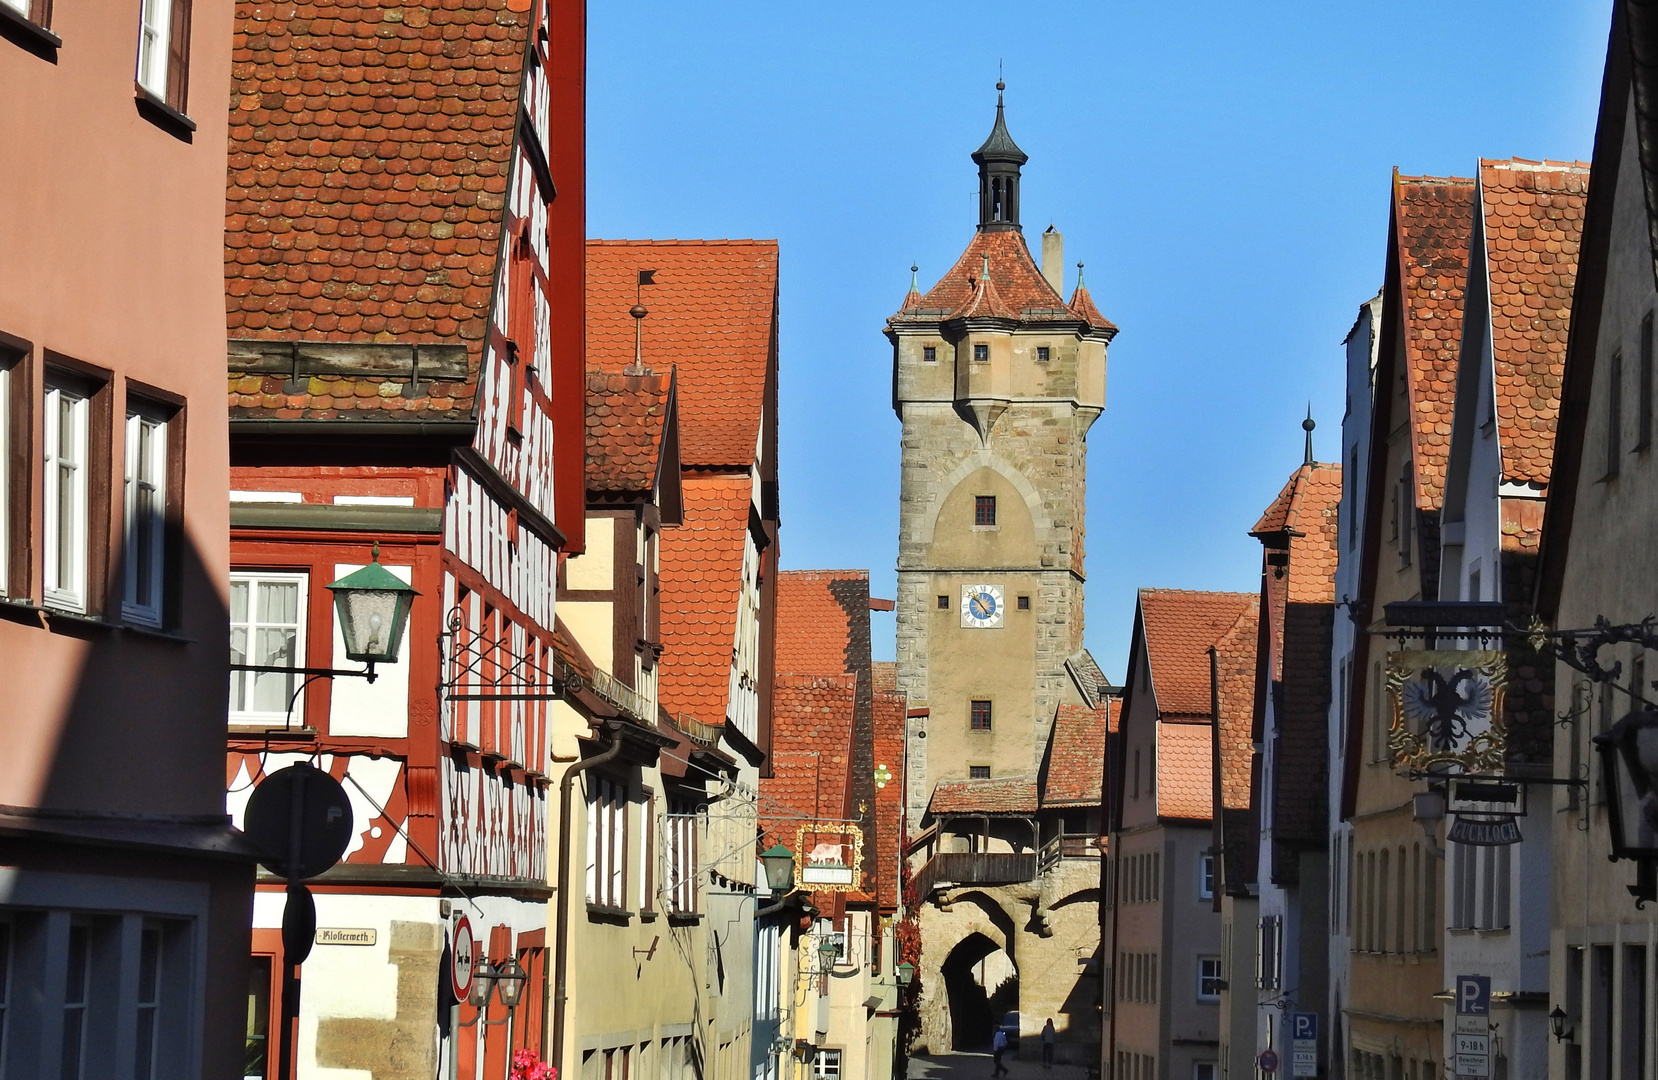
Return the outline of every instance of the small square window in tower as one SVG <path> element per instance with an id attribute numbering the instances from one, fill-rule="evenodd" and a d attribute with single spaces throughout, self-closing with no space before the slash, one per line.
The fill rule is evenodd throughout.
<path id="1" fill-rule="evenodd" d="M 992 526 L 996 524 L 996 496 L 979 495 L 975 497 L 975 526 Z"/>
<path id="2" fill-rule="evenodd" d="M 924 362 L 936 362 L 937 358 L 937 351 L 936 346 L 927 345 L 923 347 L 923 358 Z"/>
<path id="3" fill-rule="evenodd" d="M 991 770 L 990 766 L 973 765 L 969 767 L 969 778 L 976 780 L 987 780 L 991 778 Z"/>
<path id="4" fill-rule="evenodd" d="M 941 610 L 948 610 L 950 606 L 949 595 L 937 595 L 937 608 Z"/>
<path id="5" fill-rule="evenodd" d="M 973 360 L 977 362 L 985 362 L 989 360 L 988 349 L 988 344 L 973 344 Z"/>
<path id="6" fill-rule="evenodd" d="M 990 731 L 992 726 L 992 702 L 988 700 L 972 700 L 970 707 L 970 729 L 976 731 Z"/>
<path id="7" fill-rule="evenodd" d="M 1017 597 L 1017 606 L 1018 610 L 1030 610 L 1030 597 L 1027 595 L 1021 595 Z"/>
<path id="8" fill-rule="evenodd" d="M 1047 346 L 1039 346 L 1036 350 L 1036 361 L 1044 363 L 1050 361 L 1050 348 Z"/>

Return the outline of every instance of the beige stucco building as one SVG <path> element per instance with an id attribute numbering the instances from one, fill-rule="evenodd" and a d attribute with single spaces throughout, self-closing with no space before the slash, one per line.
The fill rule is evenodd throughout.
<path id="1" fill-rule="evenodd" d="M 912 862 L 933 897 L 919 912 L 923 946 L 921 1046 L 935 1050 L 988 1041 L 994 1025 L 1017 1011 L 1019 1032 L 1029 1040 L 1051 1015 L 1060 1034 L 1060 1054 L 1088 1058 L 1097 1042 L 1096 981 L 1098 806 L 1049 813 L 1037 785 L 1061 706 L 1098 707 L 1104 680 L 1082 648 L 1083 551 L 1086 433 L 1105 405 L 1106 348 L 1117 329 L 1097 311 L 1080 279 L 1070 301 L 1064 301 L 1061 239 L 1051 227 L 1044 235 L 1040 271 L 1020 227 L 1020 168 L 1027 159 L 1008 135 L 1000 100 L 992 134 L 973 156 L 981 174 L 978 230 L 957 262 L 925 296 L 915 284 L 886 328 L 894 349 L 894 405 L 903 426 L 897 617 L 898 688 L 909 698 L 905 811 L 910 824 Z M 976 806 L 976 787 L 952 789 L 950 824 L 940 819 L 934 792 L 957 782 L 989 785 Z M 1037 851 L 1050 842 L 1064 854 L 1039 873 Z M 987 856 L 947 868 L 936 857 Z M 1054 917 L 1031 920 L 1031 906 Z"/>

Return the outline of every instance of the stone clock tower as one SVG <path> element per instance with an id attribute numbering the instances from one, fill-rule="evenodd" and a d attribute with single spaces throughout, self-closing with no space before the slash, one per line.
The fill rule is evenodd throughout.
<path id="1" fill-rule="evenodd" d="M 1021 166 L 1028 160 L 1006 130 L 999 83 L 997 113 L 990 136 L 974 154 L 980 188 L 978 229 L 954 266 L 923 296 L 915 282 L 885 331 L 894 348 L 894 407 L 903 425 L 897 616 L 898 685 L 914 710 L 927 709 L 909 728 L 906 807 L 912 826 L 920 822 L 936 784 L 949 780 L 1036 775 L 1058 705 L 1079 700 L 1074 684 L 1083 655 L 1085 435 L 1105 406 L 1106 349 L 1117 329 L 1098 312 L 1079 276 L 1069 302 L 1064 299 L 1061 236 L 1051 228 L 1043 235 L 1043 266 L 1033 260 L 1021 228 Z"/>

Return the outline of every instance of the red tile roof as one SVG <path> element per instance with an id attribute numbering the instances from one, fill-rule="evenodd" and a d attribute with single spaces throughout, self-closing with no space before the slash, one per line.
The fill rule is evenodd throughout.
<path id="1" fill-rule="evenodd" d="M 1086 287 L 1082 284 L 1079 270 L 1079 280 L 1068 306 L 1086 321 L 1091 328 L 1108 330 L 1116 332 L 1117 326 L 1101 314 Z"/>
<path id="2" fill-rule="evenodd" d="M 719 725 L 725 720 L 736 637 L 737 612 L 743 586 L 743 559 L 751 501 L 749 478 L 687 477 L 683 484 L 684 519 L 682 525 L 663 530 L 659 543 L 663 653 L 659 670 L 659 702 L 671 714 L 685 713 L 704 723 Z"/>
<path id="3" fill-rule="evenodd" d="M 780 676 L 773 682 L 773 776 L 760 778 L 762 829 L 766 830 L 765 847 L 778 840 L 792 847 L 798 827 L 806 820 L 833 820 L 845 817 L 850 792 L 848 767 L 856 696 L 856 677 L 848 675 Z"/>
<path id="4" fill-rule="evenodd" d="M 1157 727 L 1156 772 L 1156 804 L 1158 817 L 1191 820 L 1208 820 L 1212 812 L 1212 747 L 1210 725 L 1201 723 L 1159 723 Z"/>
<path id="5" fill-rule="evenodd" d="M 1100 805 L 1104 764 L 1105 742 L 1108 729 L 1114 729 L 1118 704 L 1116 698 L 1107 698 L 1098 709 L 1067 705 L 1059 706 L 1051 732 L 1040 800 L 1043 806 Z"/>
<path id="6" fill-rule="evenodd" d="M 1153 688 L 1160 716 L 1208 717 L 1210 710 L 1210 675 L 1207 651 L 1245 617 L 1253 626 L 1258 600 L 1253 594 L 1159 589 L 1140 589 L 1139 600 Z"/>
<path id="7" fill-rule="evenodd" d="M 587 250 L 587 358 L 589 366 L 615 370 L 635 361 L 635 321 L 628 313 L 637 296 L 649 313 L 642 325 L 642 357 L 646 366 L 676 365 L 681 459 L 686 467 L 748 467 L 755 459 L 777 326 L 778 246 L 774 240 L 589 240 Z M 636 288 L 637 270 L 656 269 L 655 284 Z"/>
<path id="8" fill-rule="evenodd" d="M 673 387 L 671 374 L 630 375 L 588 371 L 586 381 L 586 482 L 589 492 L 644 492 L 652 489 L 656 483 Z"/>
<path id="9" fill-rule="evenodd" d="M 1474 209 L 1474 181 L 1455 177 L 1411 177 L 1395 174 L 1393 198 L 1402 288 L 1407 388 L 1410 404 L 1418 505 L 1423 510 L 1439 509 L 1449 449 L 1457 363 L 1462 329 L 1462 310 Z"/>
<path id="10" fill-rule="evenodd" d="M 903 830 L 904 750 L 907 699 L 901 694 L 877 689 L 874 698 L 874 757 L 878 769 L 884 767 L 890 778 L 876 788 L 874 818 L 876 837 L 876 853 L 877 899 L 883 908 L 895 909 L 900 901 L 898 873 L 900 854 L 900 838 Z"/>
<path id="11" fill-rule="evenodd" d="M 1481 160 L 1480 174 L 1495 375 L 1498 435 L 1505 480 L 1545 487 L 1549 478 L 1589 173 L 1586 163 Z"/>
<path id="12" fill-rule="evenodd" d="M 1220 701 L 1222 799 L 1225 809 L 1249 808 L 1251 802 L 1254 706 L 1257 674 L 1258 603 L 1217 642 Z"/>
<path id="13" fill-rule="evenodd" d="M 1029 814 L 1037 812 L 1038 804 L 1035 778 L 1029 774 L 997 778 L 942 781 L 935 786 L 928 810 L 932 815 L 974 813 L 1003 814 Z"/>
<path id="14" fill-rule="evenodd" d="M 1342 477 L 1340 464 L 1315 463 L 1297 468 L 1250 534 L 1262 538 L 1281 533 L 1291 533 L 1291 569 L 1287 596 L 1290 601 L 1311 603 L 1332 601 L 1337 553 L 1338 510 L 1341 494 Z"/>
<path id="15" fill-rule="evenodd" d="M 431 384 L 430 393 L 408 397 L 392 383 L 320 374 L 295 387 L 274 376 L 240 375 L 232 379 L 231 407 L 253 417 L 373 411 L 380 416 L 470 416 L 502 225 L 530 5 L 512 0 L 326 0 L 294 6 L 242 2 L 237 4 L 229 142 L 225 266 L 230 338 L 466 343 L 469 375 L 463 380 Z"/>
<path id="16" fill-rule="evenodd" d="M 781 571 L 777 576 L 775 650 L 775 670 L 779 673 L 805 674 L 845 672 L 852 669 L 851 642 L 854 617 L 868 623 L 868 571 L 862 570 Z"/>
<path id="17" fill-rule="evenodd" d="M 889 661 L 883 662 L 878 661 L 872 663 L 872 686 L 875 691 L 897 691 L 897 667 L 896 662 Z"/>
<path id="18" fill-rule="evenodd" d="M 1089 316 L 1071 308 L 1044 278 L 1030 254 L 1023 235 L 1015 230 L 978 231 L 953 267 L 920 300 L 912 302 L 913 293 L 905 299 L 904 307 L 892 320 L 901 322 L 917 316 L 933 321 L 972 314 L 992 314 L 1029 322 L 1085 322 L 1100 328 L 1111 326 L 1107 320 L 1096 325 Z M 990 290 L 979 287 L 987 264 L 989 269 Z M 980 306 L 969 311 L 976 299 Z"/>
<path id="19" fill-rule="evenodd" d="M 1250 606 L 1213 641 L 1219 654 L 1222 797 L 1225 808 L 1247 808 L 1250 803 L 1253 712 L 1257 633 L 1255 605 Z M 1213 810 L 1213 757 L 1212 724 L 1200 721 L 1160 721 L 1157 726 L 1157 812 L 1159 817 L 1189 820 L 1210 820 Z M 1206 653 L 1202 661 L 1207 714 L 1208 663 Z"/>

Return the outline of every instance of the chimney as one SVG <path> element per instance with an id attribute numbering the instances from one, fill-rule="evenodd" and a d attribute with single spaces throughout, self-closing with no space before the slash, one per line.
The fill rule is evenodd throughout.
<path id="1" fill-rule="evenodd" d="M 1056 293 L 1063 297 L 1063 236 L 1051 223 L 1042 235 L 1042 274 Z"/>

